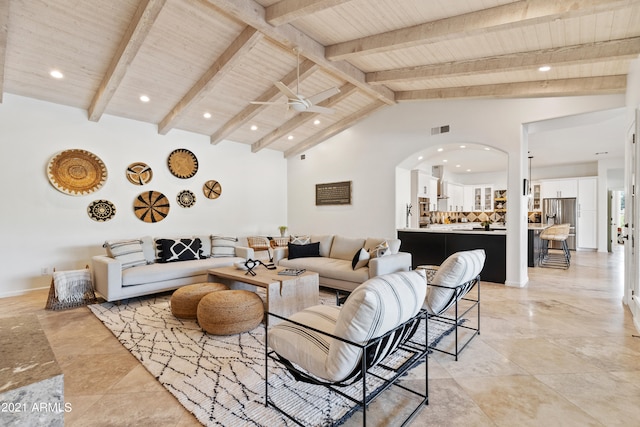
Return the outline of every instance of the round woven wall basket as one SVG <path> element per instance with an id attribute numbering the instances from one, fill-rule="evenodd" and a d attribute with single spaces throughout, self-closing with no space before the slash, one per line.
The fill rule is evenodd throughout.
<path id="1" fill-rule="evenodd" d="M 146 184 L 150 182 L 153 176 L 152 170 L 146 163 L 140 162 L 136 162 L 131 164 L 127 167 L 126 174 L 128 181 L 135 185 L 142 185 Z"/>
<path id="2" fill-rule="evenodd" d="M 148 191 L 138 195 L 134 201 L 133 206 L 135 215 L 141 220 L 148 223 L 154 223 L 162 221 L 168 214 L 170 209 L 170 205 L 169 201 L 165 195 L 156 191 Z"/>
<path id="3" fill-rule="evenodd" d="M 48 178 L 51 184 L 59 191 L 72 196 L 82 196 L 95 192 L 103 186 L 107 178 L 107 170 L 105 165 L 100 158 L 88 151 L 80 149 L 69 149 L 58 153 L 53 156 L 49 162 L 47 169 Z"/>
<path id="4" fill-rule="evenodd" d="M 177 149 L 170 153 L 167 161 L 170 172 L 175 176 L 182 179 L 192 178 L 196 173 L 198 169 L 198 161 L 195 155 L 190 151 L 186 149 Z"/>
<path id="5" fill-rule="evenodd" d="M 221 185 L 218 181 L 214 180 L 210 180 L 205 182 L 203 186 L 203 192 L 206 197 L 210 199 L 216 199 L 221 196 L 222 190 Z"/>

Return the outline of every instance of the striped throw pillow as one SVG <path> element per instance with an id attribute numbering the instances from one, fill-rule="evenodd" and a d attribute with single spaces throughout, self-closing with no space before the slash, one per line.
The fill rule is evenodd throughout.
<path id="1" fill-rule="evenodd" d="M 147 264 L 143 249 L 141 240 L 136 239 L 134 240 L 106 241 L 104 245 L 106 248 L 109 256 L 120 261 L 123 270 L 129 268 Z"/>

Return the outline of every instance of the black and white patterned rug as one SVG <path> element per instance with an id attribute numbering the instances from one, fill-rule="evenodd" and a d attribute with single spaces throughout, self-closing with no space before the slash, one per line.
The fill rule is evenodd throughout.
<path id="1" fill-rule="evenodd" d="M 181 320 L 172 315 L 169 304 L 170 295 L 131 299 L 119 305 L 108 303 L 89 305 L 92 311 L 118 339 L 164 387 L 172 393 L 186 409 L 193 413 L 200 422 L 208 426 L 289 426 L 294 424 L 275 409 L 264 406 L 264 325 L 260 326 L 249 332 L 230 336 L 213 336 L 202 331 L 195 320 Z M 355 411 L 351 402 L 323 387 L 295 382 L 285 370 L 269 360 L 269 397 L 288 412 L 294 413 L 304 425 L 339 425 Z M 430 321 L 428 340 L 437 341 L 450 332 L 451 327 Z M 321 292 L 321 303 L 335 305 L 335 296 Z M 425 336 L 419 330 L 415 336 Z"/>

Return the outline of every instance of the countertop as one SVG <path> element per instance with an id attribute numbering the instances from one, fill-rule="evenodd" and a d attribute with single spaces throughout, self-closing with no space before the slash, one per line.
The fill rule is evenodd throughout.
<path id="1" fill-rule="evenodd" d="M 506 228 L 503 226 L 497 226 L 491 227 L 490 231 L 483 230 L 485 228 L 480 226 L 474 227 L 473 225 L 461 223 L 462 224 L 439 224 L 431 225 L 427 228 L 409 228 L 399 229 L 399 231 L 430 233 L 441 233 L 464 234 L 473 234 L 475 235 L 479 234 L 494 235 L 506 235 Z"/>
<path id="2" fill-rule="evenodd" d="M 531 230 L 537 230 L 541 231 L 545 229 L 550 227 L 552 225 L 540 223 L 528 223 L 528 229 Z"/>
<path id="3" fill-rule="evenodd" d="M 407 228 L 399 229 L 399 231 L 434 233 L 445 233 L 468 234 L 506 235 L 506 227 L 501 224 L 495 224 L 490 227 L 490 231 L 484 230 L 484 227 L 470 223 L 455 223 L 453 224 L 435 224 L 425 228 Z M 528 230 L 541 231 L 549 227 L 551 225 L 539 223 L 528 223 Z"/>

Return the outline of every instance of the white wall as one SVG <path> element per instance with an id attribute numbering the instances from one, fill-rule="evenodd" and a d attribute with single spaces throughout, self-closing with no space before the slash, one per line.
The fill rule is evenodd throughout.
<path id="1" fill-rule="evenodd" d="M 297 157 L 288 161 L 289 221 L 292 233 L 337 233 L 353 236 L 395 236 L 397 227 L 396 216 L 408 201 L 396 200 L 395 167 L 410 155 L 430 146 L 461 141 L 485 144 L 508 152 L 508 190 L 510 195 L 520 195 L 520 203 L 510 203 L 507 222 L 508 231 L 507 248 L 507 283 L 522 287 L 528 280 L 526 269 L 526 199 L 522 194 L 522 180 L 528 176 L 527 147 L 523 140 L 523 124 L 551 118 L 624 106 L 624 95 L 610 95 L 595 97 L 554 98 L 502 100 L 441 100 L 400 104 L 384 109 L 307 152 L 305 161 Z M 315 184 L 335 181 L 353 181 L 353 204 L 348 206 L 315 207 Z M 447 124 L 451 126 L 451 133 L 430 136 L 430 128 Z"/>
<path id="2" fill-rule="evenodd" d="M 244 236 L 255 233 L 266 235 L 278 234 L 277 226 L 287 224 L 287 177 L 286 162 L 281 153 L 269 149 L 252 154 L 249 146 L 225 141 L 215 146 L 210 144 L 208 137 L 174 130 L 165 136 L 158 135 L 156 126 L 106 115 L 97 123 L 88 121 L 86 111 L 6 94 L 0 108 L 0 161 L 1 191 L 0 229 L 3 241 L 0 250 L 0 297 L 17 294 L 29 289 L 49 286 L 50 276 L 41 276 L 41 268 L 64 270 L 85 267 L 92 255 L 105 253 L 102 244 L 106 239 L 187 235 L 198 233 L 216 233 Z M 101 158 L 106 165 L 109 176 L 103 188 L 87 196 L 75 197 L 60 193 L 49 183 L 45 167 L 56 152 L 71 148 L 86 149 Z M 160 191 L 170 199 L 171 207 L 167 219 L 155 224 L 144 223 L 134 216 L 132 206 L 135 196 L 146 190 Z M 180 179 L 171 175 L 166 164 L 168 154 L 176 148 L 187 148 L 195 154 L 199 162 L 198 172 L 192 179 Z M 105 198 L 116 205 L 117 215 L 110 221 L 100 224 L 90 219 L 85 210 L 91 201 Z M 145 186 L 136 186 L 128 182 L 125 175 L 126 166 L 137 161 L 145 162 L 153 168 L 153 180 Z M 214 200 L 207 199 L 202 192 L 203 183 L 212 178 L 222 184 L 222 196 Z M 175 202 L 176 194 L 185 188 L 196 194 L 196 204 L 191 208 L 182 208 Z"/>

